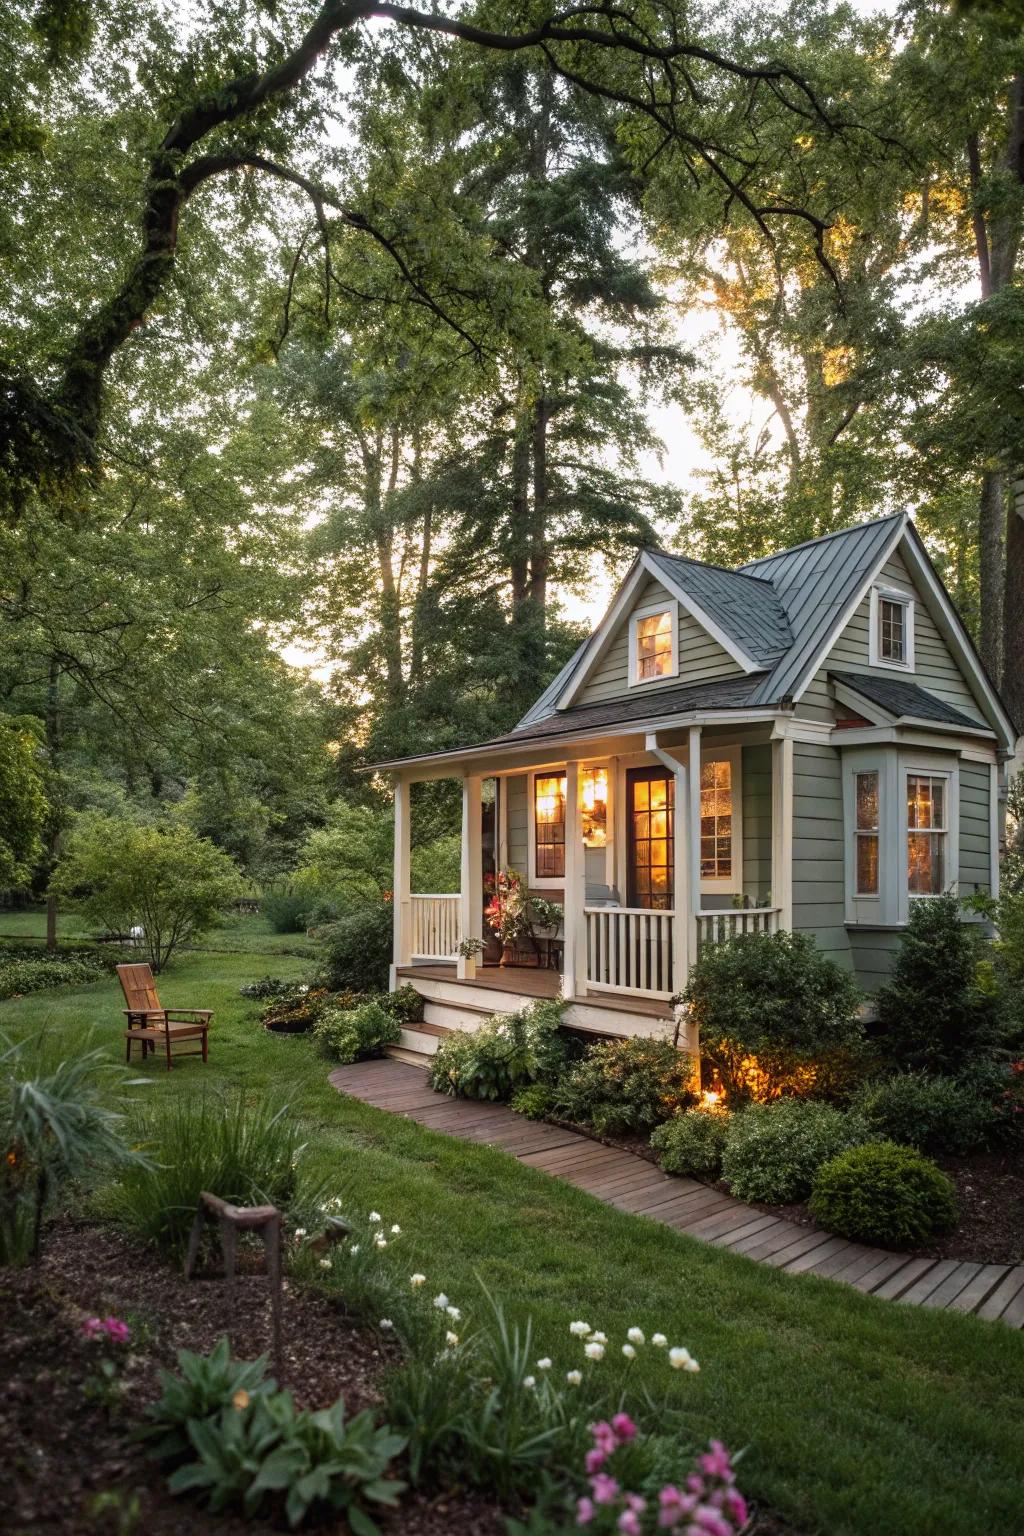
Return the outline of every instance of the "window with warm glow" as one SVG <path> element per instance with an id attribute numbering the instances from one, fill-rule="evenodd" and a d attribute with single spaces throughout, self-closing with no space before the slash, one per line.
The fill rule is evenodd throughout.
<path id="1" fill-rule="evenodd" d="M 911 896 L 940 895 L 945 888 L 946 879 L 947 799 L 947 781 L 945 777 L 922 774 L 907 774 L 907 825 L 908 891 Z"/>
<path id="2" fill-rule="evenodd" d="M 565 873 L 565 840 L 566 776 L 562 774 L 549 776 L 538 775 L 534 781 L 535 861 L 535 876 L 540 879 L 563 878 Z"/>
<path id="3" fill-rule="evenodd" d="M 636 621 L 636 678 L 640 682 L 671 675 L 673 670 L 672 612 L 666 611 L 661 613 L 640 618 Z"/>
<path id="4" fill-rule="evenodd" d="M 608 795 L 608 775 L 606 767 L 585 768 L 580 771 L 580 788 L 583 841 L 586 847 L 603 848 L 607 843 Z"/>
<path id="5" fill-rule="evenodd" d="M 855 874 L 857 895 L 879 895 L 879 775 L 877 771 L 856 773 L 856 826 L 855 830 L 856 846 Z"/>
<path id="6" fill-rule="evenodd" d="M 702 879 L 731 879 L 733 867 L 733 802 L 732 765 L 729 760 L 704 762 L 701 771 L 701 827 L 700 870 Z"/>

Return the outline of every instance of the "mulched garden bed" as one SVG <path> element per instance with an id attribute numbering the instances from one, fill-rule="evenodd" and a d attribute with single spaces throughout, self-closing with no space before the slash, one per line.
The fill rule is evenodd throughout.
<path id="1" fill-rule="evenodd" d="M 239 1273 L 232 1308 L 221 1277 L 207 1273 L 188 1284 L 156 1255 L 105 1227 L 60 1221 L 47 1230 L 39 1268 L 0 1271 L 0 1382 L 0 1526 L 12 1535 L 131 1536 L 144 1530 L 148 1536 L 240 1536 L 243 1531 L 275 1529 L 269 1522 L 206 1514 L 195 1502 L 167 1494 L 160 1471 L 128 1436 L 145 1403 L 158 1395 L 157 1368 L 172 1365 L 178 1348 L 207 1352 L 226 1331 L 236 1356 L 248 1359 L 269 1351 L 271 1334 L 266 1282 L 261 1273 Z M 335 1302 L 286 1282 L 283 1381 L 301 1406 L 323 1408 L 343 1394 L 349 1412 L 376 1405 L 388 1352 L 374 1332 L 354 1325 Z M 439 1536 L 456 1531 L 469 1536 L 504 1536 L 505 1522 L 499 1510 L 486 1500 L 458 1492 L 427 1496 L 408 1492 L 397 1511 L 375 1516 L 383 1530 L 404 1536 Z M 109 1346 L 84 1339 L 81 1324 L 90 1315 L 118 1315 L 133 1327 L 120 1405 L 111 1411 L 86 1390 Z"/>

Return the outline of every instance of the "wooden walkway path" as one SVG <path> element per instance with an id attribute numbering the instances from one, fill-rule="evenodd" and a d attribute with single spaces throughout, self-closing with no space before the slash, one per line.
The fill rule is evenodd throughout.
<path id="1" fill-rule="evenodd" d="M 792 1273 L 807 1273 L 839 1280 L 878 1297 L 998 1319 L 1015 1328 L 1024 1327 L 1024 1264 L 1013 1266 L 917 1258 L 851 1242 L 764 1213 L 701 1183 L 664 1173 L 656 1165 L 623 1150 L 605 1146 L 577 1133 L 523 1118 L 505 1106 L 451 1098 L 431 1091 L 423 1069 L 390 1058 L 341 1067 L 329 1074 L 332 1085 L 346 1094 L 460 1139 L 499 1146 L 525 1164 L 565 1180 L 626 1212 L 648 1216 L 687 1234 Z"/>

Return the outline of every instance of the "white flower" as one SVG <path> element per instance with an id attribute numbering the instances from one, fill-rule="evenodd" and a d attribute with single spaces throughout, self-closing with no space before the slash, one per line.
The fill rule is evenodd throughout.
<path id="1" fill-rule="evenodd" d="M 571 1335 L 579 1337 L 584 1337 L 590 1334 L 591 1330 L 588 1323 L 581 1321 L 575 1321 L 570 1324 L 569 1331 Z"/>
<path id="2" fill-rule="evenodd" d="M 641 1346 L 645 1343 L 645 1336 L 642 1330 L 638 1327 L 631 1327 L 627 1333 L 627 1338 L 631 1344 Z"/>
<path id="3" fill-rule="evenodd" d="M 595 1331 L 589 1335 L 589 1341 L 603 1345 L 608 1343 L 607 1337 L 603 1332 Z"/>
<path id="4" fill-rule="evenodd" d="M 393 1322 L 388 1318 L 382 1318 L 379 1322 L 378 1326 L 383 1331 L 391 1331 L 393 1328 Z"/>
<path id="5" fill-rule="evenodd" d="M 321 1269 L 329 1269 L 333 1268 L 331 1259 L 327 1258 L 321 1258 L 319 1262 Z"/>
<path id="6" fill-rule="evenodd" d="M 637 1351 L 632 1344 L 627 1343 L 622 1346 L 622 1353 L 628 1360 L 632 1360 L 636 1358 Z"/>
<path id="7" fill-rule="evenodd" d="M 450 1305 L 445 1308 L 446 1315 L 454 1321 L 459 1321 L 461 1317 L 460 1308 Z"/>
<path id="8" fill-rule="evenodd" d="M 369 1214 L 368 1220 L 370 1224 L 380 1224 L 382 1220 L 381 1215 L 375 1211 L 371 1211 Z"/>
<path id="9" fill-rule="evenodd" d="M 434 1297 L 433 1306 L 439 1310 L 445 1310 L 449 1303 L 447 1295 L 443 1292 Z"/>
<path id="10" fill-rule="evenodd" d="M 357 1242 L 356 1244 L 351 1245 L 349 1251 L 352 1256 L 355 1256 L 360 1250 L 360 1246 Z"/>
<path id="11" fill-rule="evenodd" d="M 299 1240 L 307 1235 L 307 1229 L 300 1227 L 295 1230 L 295 1239 Z"/>
<path id="12" fill-rule="evenodd" d="M 668 1343 L 667 1337 L 662 1333 L 658 1332 L 653 1334 L 651 1338 L 652 1345 L 658 1348 L 665 1348 Z"/>
<path id="13" fill-rule="evenodd" d="M 529 1375 L 523 1378 L 522 1386 L 527 1390 L 535 1388 L 536 1384 L 536 1380 L 533 1375 Z"/>
<path id="14" fill-rule="evenodd" d="M 459 1338 L 457 1334 L 450 1330 L 446 1334 L 445 1339 L 446 1345 L 450 1348 L 455 1348 L 459 1342 Z"/>
<path id="15" fill-rule="evenodd" d="M 669 1360 L 673 1369 L 682 1370 L 692 1373 L 699 1371 L 699 1365 L 686 1348 L 680 1347 L 673 1347 L 669 1352 Z"/>
<path id="16" fill-rule="evenodd" d="M 426 1276 L 420 1273 L 415 1273 L 410 1278 L 410 1283 L 413 1288 L 420 1288 L 425 1282 Z"/>
<path id="17" fill-rule="evenodd" d="M 599 1361 L 603 1358 L 605 1350 L 604 1344 L 596 1341 L 590 1341 L 585 1346 L 585 1354 L 588 1359 Z"/>
<path id="18" fill-rule="evenodd" d="M 566 1373 L 566 1383 L 572 1386 L 579 1386 L 582 1382 L 582 1373 L 578 1370 L 571 1370 Z"/>
<path id="19" fill-rule="evenodd" d="M 391 1229 L 391 1234 L 395 1236 L 400 1235 L 401 1231 L 400 1227 L 397 1223 L 392 1225 Z"/>
<path id="20" fill-rule="evenodd" d="M 543 1372 L 551 1370 L 552 1365 L 552 1360 L 548 1357 L 544 1357 L 536 1361 L 537 1369 Z"/>

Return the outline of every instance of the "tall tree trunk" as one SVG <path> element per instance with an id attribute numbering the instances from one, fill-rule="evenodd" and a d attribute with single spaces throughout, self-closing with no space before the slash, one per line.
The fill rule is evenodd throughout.
<path id="1" fill-rule="evenodd" d="M 998 685 L 1003 675 L 1003 637 L 1004 531 L 1004 480 L 1002 474 L 990 472 L 983 475 L 980 497 L 978 528 L 979 535 L 980 607 L 979 650 L 988 672 Z"/>
<path id="2" fill-rule="evenodd" d="M 383 433 L 378 431 L 373 445 L 363 442 L 363 457 L 365 476 L 365 503 L 374 537 L 381 591 L 379 622 L 388 694 L 392 702 L 400 702 L 404 696 L 400 599 L 394 573 L 394 529 L 391 521 L 389 504 L 397 483 L 400 464 L 400 436 L 395 428 L 390 436 L 388 480 L 385 486 L 383 466 L 385 447 Z"/>
<path id="3" fill-rule="evenodd" d="M 550 410 L 548 398 L 542 393 L 535 404 L 533 424 L 533 504 L 531 521 L 529 595 L 535 618 L 542 636 L 546 626 L 546 608 L 550 558 L 548 538 L 549 494 L 547 451 L 547 439 Z"/>
<path id="4" fill-rule="evenodd" d="M 49 663 L 45 715 L 45 724 L 47 753 L 50 770 L 56 782 L 59 774 L 61 744 L 60 733 L 59 699 L 60 665 L 57 657 L 52 656 Z M 58 859 L 61 826 L 59 808 L 52 805 L 46 844 L 46 864 L 48 883 L 52 876 Z M 58 913 L 56 896 L 48 892 L 46 918 L 46 949 L 51 952 L 57 948 L 57 923 Z"/>
<path id="5" fill-rule="evenodd" d="M 1024 464 L 1018 469 L 1015 481 L 1008 489 L 1007 498 L 1005 600 L 1004 609 L 1006 620 L 1003 661 L 1002 694 L 1012 718 L 1019 729 L 1024 729 Z"/>
<path id="6" fill-rule="evenodd" d="M 528 415 L 521 396 L 515 419 L 511 467 L 512 477 L 511 520 L 509 566 L 514 620 L 520 612 L 529 594 L 530 510 L 530 440 Z"/>
<path id="7" fill-rule="evenodd" d="M 416 685 L 420 681 L 423 669 L 425 649 L 425 635 L 427 627 L 434 510 L 434 504 L 432 496 L 424 507 L 418 578 L 411 622 L 409 678 L 411 684 Z M 418 433 L 414 443 L 412 474 L 414 483 L 421 484 L 421 447 Z"/>

